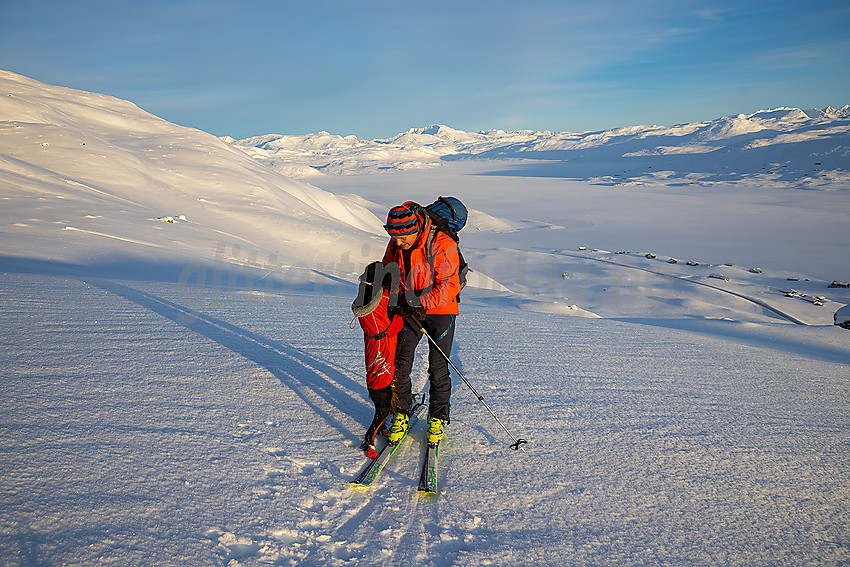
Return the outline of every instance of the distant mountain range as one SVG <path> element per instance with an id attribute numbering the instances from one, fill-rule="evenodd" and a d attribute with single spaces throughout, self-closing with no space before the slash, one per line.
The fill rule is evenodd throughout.
<path id="1" fill-rule="evenodd" d="M 473 133 L 438 125 L 412 129 L 388 139 L 365 140 L 323 132 L 299 136 L 270 134 L 238 140 L 223 139 L 279 172 L 291 177 L 305 178 L 327 174 L 352 174 L 434 167 L 447 162 L 464 159 L 517 161 L 500 174 L 564 177 L 605 183 L 718 182 L 760 180 L 806 188 L 850 188 L 850 104 L 840 108 L 810 109 L 780 108 L 667 127 L 639 125 L 595 132 L 511 131 L 495 130 Z"/>

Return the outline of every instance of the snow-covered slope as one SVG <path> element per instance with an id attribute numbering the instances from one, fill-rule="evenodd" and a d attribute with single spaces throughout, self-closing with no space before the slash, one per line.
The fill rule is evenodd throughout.
<path id="1" fill-rule="evenodd" d="M 840 109 L 807 110 L 782 108 L 669 127 L 653 126 L 636 126 L 584 133 L 521 131 L 509 132 L 498 130 L 479 133 L 469 133 L 438 125 L 413 129 L 389 139 L 368 141 L 322 133 L 301 136 L 269 135 L 230 142 L 276 169 L 307 177 L 328 173 L 341 174 L 426 168 L 461 159 L 518 159 L 515 175 L 564 177 L 610 184 L 634 184 L 652 182 L 677 183 L 762 180 L 767 183 L 804 188 L 850 188 L 850 104 Z"/>
<path id="2" fill-rule="evenodd" d="M 850 501 L 848 457 L 850 348 L 843 329 L 659 319 L 636 322 L 558 317 L 496 306 L 465 306 L 455 337 L 454 360 L 512 432 L 529 440 L 526 457 L 509 450 L 507 436 L 458 379 L 452 398 L 452 421 L 441 444 L 440 497 L 424 499 L 415 493 L 425 429 L 418 425 L 371 490 L 352 489 L 348 483 L 366 463 L 357 443 L 372 416 L 362 371 L 362 332 L 348 327 L 350 297 L 289 294 L 275 297 L 218 291 L 186 298 L 173 283 L 109 278 L 86 281 L 61 275 L 0 273 L 3 383 L 0 396 L 0 564 L 11 567 L 42 565 L 359 567 L 363 565 L 636 567 L 650 565 L 843 565 L 850 557 L 845 542 Z M 425 368 L 417 363 L 415 386 L 425 385 Z"/>
<path id="3" fill-rule="evenodd" d="M 337 264 L 347 255 L 359 263 L 365 258 L 361 250 L 382 246 L 381 223 L 373 214 L 349 200 L 280 175 L 207 133 L 171 124 L 127 102 L 106 96 L 47 85 L 4 71 L 0 75 L 0 184 L 5 218 L 16 220 L 2 227 L 3 253 L 46 259 L 89 262 L 96 258 L 134 254 L 159 260 L 181 259 L 233 261 L 271 268 L 295 264 L 307 266 Z"/>

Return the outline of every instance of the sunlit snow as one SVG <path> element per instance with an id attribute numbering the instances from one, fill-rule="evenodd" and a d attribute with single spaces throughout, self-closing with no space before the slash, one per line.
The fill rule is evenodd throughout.
<path id="1" fill-rule="evenodd" d="M 832 325 L 833 313 L 850 302 L 850 176 L 850 109 L 778 109 L 672 127 L 633 126 L 605 132 L 464 132 L 441 126 L 413 129 L 393 139 L 366 141 L 326 133 L 227 140 L 162 120 L 123 100 L 44 84 L 0 70 L 0 358 L 4 372 L 0 400 L 0 560 L 3 565 L 574 565 L 841 565 L 850 561 L 850 331 Z M 509 449 L 509 438 L 459 379 L 454 384 L 451 422 L 442 445 L 437 498 L 416 493 L 424 429 L 415 429 L 371 490 L 348 486 L 366 462 L 358 443 L 372 416 L 363 373 L 363 339 L 349 309 L 363 265 L 380 257 L 387 238 L 381 227 L 388 208 L 410 198 L 426 204 L 440 195 L 459 196 L 472 210 L 460 241 L 474 276 L 464 292 L 452 360 L 512 431 L 529 440 L 525 455 Z M 424 388 L 427 373 L 420 355 L 413 384 Z"/>

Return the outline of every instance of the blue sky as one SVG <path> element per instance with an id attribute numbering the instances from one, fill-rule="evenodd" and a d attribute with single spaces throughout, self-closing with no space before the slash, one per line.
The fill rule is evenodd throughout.
<path id="1" fill-rule="evenodd" d="M 370 139 L 385 138 L 413 127 L 442 124 L 469 131 L 533 129 L 577 132 L 640 124 L 670 125 L 783 106 L 818 108 L 850 104 L 850 4 L 844 1 L 706 1 L 672 0 L 610 1 L 406 1 L 156 0 L 0 0 L 0 67 L 44 82 L 118 96 L 172 122 L 238 138 L 268 133 L 299 134 L 322 131 Z"/>

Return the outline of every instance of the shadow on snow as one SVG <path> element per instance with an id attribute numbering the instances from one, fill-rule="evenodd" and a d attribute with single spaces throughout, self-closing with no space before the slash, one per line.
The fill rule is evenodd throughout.
<path id="1" fill-rule="evenodd" d="M 365 392 L 365 385 L 329 363 L 292 346 L 263 336 L 230 323 L 149 293 L 132 288 L 114 280 L 135 281 L 158 281 L 175 284 L 183 266 L 163 264 L 153 265 L 127 261 L 89 266 L 69 263 L 21 258 L 0 257 L 0 271 L 73 278 L 125 299 L 164 318 L 199 334 L 252 361 L 266 369 L 301 398 L 303 402 L 332 427 L 347 436 L 357 437 L 361 433 L 352 431 L 339 419 L 338 410 L 355 419 L 371 414 L 371 408 L 364 402 L 359 402 L 355 392 Z M 300 285 L 298 291 L 319 291 L 323 286 Z M 320 398 L 325 404 L 317 403 Z"/>

